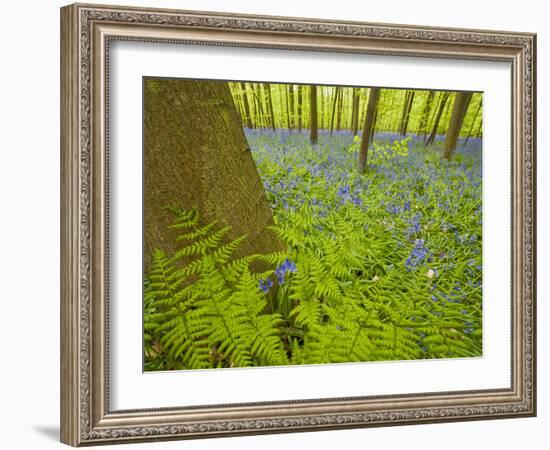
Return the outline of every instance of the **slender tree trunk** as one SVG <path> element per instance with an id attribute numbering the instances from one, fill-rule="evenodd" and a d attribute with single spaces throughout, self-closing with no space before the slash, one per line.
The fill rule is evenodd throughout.
<path id="1" fill-rule="evenodd" d="M 374 127 L 374 121 L 380 92 L 380 88 L 370 88 L 369 96 L 367 106 L 360 148 L 358 166 L 361 173 L 365 172 L 368 158 L 368 151 L 370 143 L 372 130 Z"/>
<path id="2" fill-rule="evenodd" d="M 373 142 L 376 129 L 378 121 L 379 115 L 379 109 L 377 106 L 377 110 L 376 108 L 374 118 L 373 120 L 373 124 L 371 129 L 371 133 L 369 138 L 371 143 L 372 142 Z"/>
<path id="3" fill-rule="evenodd" d="M 394 111 L 393 111 L 391 123 L 391 131 L 394 132 L 398 132 L 399 130 L 399 126 L 400 124 L 398 119 L 399 117 L 399 108 L 396 107 Z M 394 100 L 396 100 L 398 104 L 399 103 L 399 99 L 398 97 L 399 91 L 395 90 L 393 91 L 394 95 Z"/>
<path id="4" fill-rule="evenodd" d="M 284 89 L 284 85 L 281 85 L 281 98 L 284 99 L 284 104 L 286 109 L 286 113 L 287 127 L 289 131 L 290 133 L 291 131 L 291 116 L 289 102 L 288 93 L 288 89 Z"/>
<path id="5" fill-rule="evenodd" d="M 255 102 L 256 107 L 255 108 L 257 120 L 257 123 L 259 123 L 261 128 L 267 128 L 267 121 L 266 116 L 263 110 L 261 95 L 260 84 L 252 85 L 252 91 L 254 96 Z"/>
<path id="6" fill-rule="evenodd" d="M 407 134 L 408 124 L 409 124 L 410 116 L 415 96 L 415 92 L 414 91 L 410 91 L 409 93 L 409 97 L 407 107 L 403 121 L 402 127 L 401 130 L 401 135 L 404 136 Z"/>
<path id="7" fill-rule="evenodd" d="M 446 105 L 445 104 L 445 109 L 442 116 L 442 120 L 439 129 L 442 129 L 442 132 L 445 132 L 449 127 L 452 109 L 452 104 L 454 104 L 454 99 L 453 97 L 453 101 L 448 101 Z M 449 95 L 449 100 L 451 100 L 453 95 Z"/>
<path id="8" fill-rule="evenodd" d="M 310 113 L 311 117 L 310 132 L 310 139 L 312 144 L 317 144 L 318 140 L 317 105 L 317 87 L 313 84 L 310 88 Z"/>
<path id="9" fill-rule="evenodd" d="M 453 106 L 449 125 L 443 147 L 443 157 L 449 160 L 451 159 L 456 148 L 458 137 L 472 96 L 472 92 L 457 92 Z"/>
<path id="10" fill-rule="evenodd" d="M 343 111 L 343 92 L 342 88 L 338 88 L 339 90 L 339 95 L 337 107 L 337 109 L 336 130 L 339 131 L 341 130 L 342 119 Z"/>
<path id="11" fill-rule="evenodd" d="M 427 129 L 425 139 L 426 142 L 428 138 L 428 131 L 432 130 L 435 119 L 436 116 L 439 111 L 442 100 L 445 97 L 446 93 L 444 92 L 440 92 L 439 95 L 436 93 L 434 98 L 435 100 L 435 105 L 430 113 L 430 116 L 427 123 Z"/>
<path id="12" fill-rule="evenodd" d="M 471 125 L 468 131 L 465 141 L 463 145 L 463 149 L 466 146 L 470 138 L 471 138 L 473 129 L 478 116 L 481 110 L 482 105 L 482 101 L 480 98 L 480 101 L 473 118 L 472 121 Z"/>
<path id="13" fill-rule="evenodd" d="M 411 92 L 410 91 L 406 91 L 405 93 L 405 97 L 404 101 L 403 106 L 400 123 L 399 128 L 399 133 L 403 136 L 403 132 L 405 120 L 406 117 L 409 104 L 409 100 Z"/>
<path id="14" fill-rule="evenodd" d="M 272 130 L 276 130 L 275 118 L 271 93 L 271 88 L 269 84 L 265 83 L 263 85 L 265 96 L 267 99 L 267 106 L 269 110 L 270 118 L 270 123 Z"/>
<path id="15" fill-rule="evenodd" d="M 247 92 L 247 88 L 245 83 L 241 81 L 240 85 L 242 93 L 242 97 L 245 114 L 245 121 L 246 127 L 250 129 L 254 127 L 253 124 L 250 109 L 250 105 L 248 99 Z"/>
<path id="16" fill-rule="evenodd" d="M 383 127 L 383 131 L 391 131 L 392 129 L 392 121 L 393 113 L 395 105 L 395 96 L 394 96 L 392 91 L 391 90 L 387 90 L 384 94 L 385 94 L 385 102 L 389 102 L 389 107 L 388 111 L 386 111 L 385 115 L 385 119 Z"/>
<path id="17" fill-rule="evenodd" d="M 358 106 L 359 101 L 358 90 L 357 88 L 353 88 L 352 93 L 352 110 L 351 127 L 352 133 L 354 136 L 358 134 Z"/>
<path id="18" fill-rule="evenodd" d="M 289 85 L 288 88 L 289 111 L 289 116 L 290 128 L 296 128 L 295 111 L 294 89 L 294 85 Z"/>
<path id="19" fill-rule="evenodd" d="M 426 146 L 432 145 L 435 139 L 439 125 L 440 120 L 450 95 L 451 94 L 447 92 L 443 92 L 442 95 L 438 110 L 436 114 L 432 128 L 431 134 L 426 142 Z"/>
<path id="20" fill-rule="evenodd" d="M 143 205 L 144 213 L 144 271 L 148 270 L 154 250 L 160 248 L 171 254 L 176 248 L 175 232 L 167 227 L 173 218 L 164 208 L 169 205 L 188 209 L 197 208 L 204 223 L 216 221 L 231 227 L 229 238 L 248 236 L 240 248 L 239 256 L 283 250 L 284 246 L 268 227 L 274 224 L 272 213 L 253 159 L 227 82 L 147 78 L 144 87 Z"/>
<path id="21" fill-rule="evenodd" d="M 429 91 L 424 104 L 422 115 L 418 130 L 418 135 L 426 137 L 427 132 L 427 128 L 429 115 L 431 110 L 435 93 L 434 91 Z"/>
<path id="22" fill-rule="evenodd" d="M 299 85 L 298 88 L 297 108 L 298 122 L 298 129 L 301 133 L 303 125 L 303 123 L 302 125 L 303 117 L 303 86 Z"/>
<path id="23" fill-rule="evenodd" d="M 334 129 L 335 118 L 336 112 L 336 108 L 338 97 L 339 92 L 338 88 L 335 88 L 332 105 L 331 111 L 330 128 L 330 133 L 332 136 Z"/>

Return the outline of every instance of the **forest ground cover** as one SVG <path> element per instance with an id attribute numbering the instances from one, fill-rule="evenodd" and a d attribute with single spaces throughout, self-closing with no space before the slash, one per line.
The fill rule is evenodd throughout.
<path id="1" fill-rule="evenodd" d="M 197 213 L 176 210 L 175 229 L 182 229 L 181 241 L 188 244 L 174 257 L 157 252 L 145 296 L 146 369 L 200 368 L 442 358 L 482 356 L 482 270 L 481 139 L 472 137 L 464 148 L 460 142 L 453 161 L 440 158 L 438 137 L 432 147 L 425 148 L 422 139 L 414 135 L 375 134 L 365 173 L 356 170 L 359 141 L 350 131 L 320 132 L 318 145 L 310 143 L 307 133 L 248 129 L 246 135 L 275 219 L 274 230 L 287 245 L 287 252 L 230 260 L 240 241 L 224 242 L 224 228 L 201 224 Z M 272 266 L 258 273 L 249 268 L 254 257 Z M 183 268 L 174 261 L 189 257 Z"/>

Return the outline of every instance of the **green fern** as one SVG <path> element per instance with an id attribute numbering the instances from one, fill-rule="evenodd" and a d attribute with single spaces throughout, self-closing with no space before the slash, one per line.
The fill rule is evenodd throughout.
<path id="1" fill-rule="evenodd" d="M 175 218 L 170 228 L 177 231 L 177 241 L 181 246 L 170 256 L 157 249 L 146 281 L 144 334 L 146 370 L 195 369 L 222 367 L 271 366 L 294 364 L 314 364 L 477 356 L 481 354 L 481 308 L 475 291 L 462 302 L 453 302 L 453 285 L 442 272 L 436 288 L 427 277 L 407 275 L 392 269 L 392 260 L 405 259 L 409 251 L 405 243 L 396 247 L 382 218 L 368 217 L 351 207 L 316 222 L 303 213 L 288 212 L 291 219 L 272 228 L 288 244 L 288 251 L 262 255 L 234 256 L 246 237 L 228 239 L 230 229 L 217 223 L 201 224 L 198 211 L 170 208 Z M 259 273 L 251 272 L 254 261 L 261 261 L 271 269 Z M 279 273 L 286 261 L 294 261 L 296 270 Z M 269 282 L 273 286 L 263 291 L 259 288 Z"/>
<path id="2" fill-rule="evenodd" d="M 234 367 L 288 364 L 288 357 L 282 343 L 280 328 L 283 322 L 280 314 L 267 312 L 267 300 L 258 287 L 259 278 L 267 273 L 254 274 L 248 269 L 253 260 L 276 261 L 280 259 L 280 254 L 234 258 L 233 255 L 245 238 L 226 239 L 229 227 L 216 228 L 216 223 L 201 225 L 198 213 L 194 210 L 189 211 L 171 208 L 175 218 L 171 228 L 180 231 L 176 239 L 184 244 L 170 258 L 161 250 L 155 251 L 145 290 L 145 318 L 144 322 L 146 370 L 171 369 L 198 369 L 216 367 Z"/>

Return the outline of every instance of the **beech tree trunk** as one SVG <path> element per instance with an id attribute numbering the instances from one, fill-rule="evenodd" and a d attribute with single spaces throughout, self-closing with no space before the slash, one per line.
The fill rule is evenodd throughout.
<path id="1" fill-rule="evenodd" d="M 294 90 L 294 85 L 289 85 L 288 87 L 289 113 L 290 128 L 294 129 L 295 127 L 296 129 L 295 107 Z"/>
<path id="2" fill-rule="evenodd" d="M 343 96 L 344 98 L 343 92 L 340 87 L 338 89 L 339 95 L 337 107 L 336 132 L 341 130 L 342 117 L 343 113 Z"/>
<path id="3" fill-rule="evenodd" d="M 473 94 L 472 92 L 457 92 L 453 105 L 450 121 L 443 147 L 443 157 L 449 160 L 451 159 L 455 150 L 459 134 L 471 99 Z"/>
<path id="4" fill-rule="evenodd" d="M 300 84 L 298 87 L 297 98 L 297 121 L 298 131 L 302 131 L 303 110 L 303 88 Z"/>
<path id="5" fill-rule="evenodd" d="M 359 112 L 359 99 L 358 88 L 353 88 L 352 93 L 353 98 L 352 107 L 352 117 L 351 121 L 352 123 L 352 127 L 351 125 L 353 135 L 355 136 L 358 134 Z"/>
<path id="6" fill-rule="evenodd" d="M 433 144 L 439 127 L 439 123 L 450 95 L 450 93 L 446 92 L 442 92 L 441 96 L 442 95 L 434 121 L 430 135 L 426 142 L 426 146 Z"/>
<path id="7" fill-rule="evenodd" d="M 245 123 L 246 127 L 250 129 L 253 128 L 253 124 L 251 114 L 250 108 L 250 104 L 248 99 L 246 85 L 244 82 L 241 82 L 240 85 L 241 86 L 243 102 L 245 114 Z"/>
<path id="8" fill-rule="evenodd" d="M 420 136 L 426 136 L 427 132 L 427 128 L 430 110 L 431 110 L 433 101 L 435 95 L 435 91 L 430 91 L 428 94 L 424 104 L 422 116 L 419 127 L 418 134 Z"/>
<path id="9" fill-rule="evenodd" d="M 317 120 L 318 122 L 317 113 L 317 88 L 313 84 L 310 88 L 310 113 L 311 117 L 310 132 L 310 139 L 312 144 L 318 144 L 318 127 Z"/>
<path id="10" fill-rule="evenodd" d="M 406 109 L 404 111 L 404 116 L 402 122 L 401 131 L 401 135 L 404 136 L 408 133 L 407 132 L 410 116 L 415 95 L 415 91 L 409 91 L 408 94 Z"/>
<path id="11" fill-rule="evenodd" d="M 148 270 L 154 249 L 160 248 L 170 253 L 175 250 L 174 231 L 167 229 L 174 217 L 163 208 L 167 206 L 176 206 L 186 209 L 197 208 L 203 223 L 219 222 L 232 228 L 228 236 L 232 238 L 248 235 L 239 252 L 239 256 L 256 253 L 265 253 L 284 249 L 284 245 L 267 227 L 274 224 L 270 206 L 267 201 L 263 186 L 257 171 L 227 82 L 148 78 L 145 82 L 144 97 L 144 145 L 143 196 L 144 218 L 144 269 Z"/>
<path id="12" fill-rule="evenodd" d="M 468 132 L 466 136 L 466 138 L 463 144 L 463 148 L 466 146 L 469 140 L 472 136 L 472 132 L 477 118 L 480 112 L 482 105 L 482 103 L 481 98 L 471 123 L 471 125 Z"/>
<path id="13" fill-rule="evenodd" d="M 359 170 L 361 173 L 365 172 L 368 156 L 368 149 L 371 141 L 372 131 L 374 127 L 375 116 L 380 92 L 380 88 L 370 88 L 367 106 L 367 110 L 364 123 L 360 148 L 358 165 Z"/>
<path id="14" fill-rule="evenodd" d="M 264 86 L 264 90 L 266 94 L 270 115 L 271 121 L 271 126 L 272 130 L 276 130 L 275 117 L 271 92 L 271 88 L 270 84 L 266 83 L 262 86 Z"/>

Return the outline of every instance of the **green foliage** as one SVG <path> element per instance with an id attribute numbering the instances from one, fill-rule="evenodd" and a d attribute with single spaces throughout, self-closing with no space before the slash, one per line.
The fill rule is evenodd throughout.
<path id="1" fill-rule="evenodd" d="M 353 136 L 334 136 L 312 148 L 306 135 L 269 135 L 259 132 L 248 136 L 277 224 L 272 228 L 287 245 L 287 252 L 266 255 L 234 256 L 245 238 L 228 239 L 228 228 L 216 223 L 202 224 L 197 210 L 170 209 L 175 218 L 171 228 L 177 231 L 180 248 L 171 256 L 157 249 L 145 289 L 145 352 L 146 370 L 188 369 L 422 359 L 478 356 L 482 355 L 481 192 L 480 164 L 469 155 L 460 155 L 459 161 L 449 162 L 409 140 L 376 140 L 372 150 L 370 171 L 359 175 L 355 169 L 356 151 Z M 267 271 L 253 272 L 259 260 Z"/>
<path id="2" fill-rule="evenodd" d="M 251 128 L 303 129 L 309 127 L 311 119 L 309 86 L 301 85 L 284 84 L 228 82 L 236 106 L 242 117 L 243 126 Z M 377 108 L 376 132 L 412 132 L 418 135 L 425 135 L 435 126 L 434 117 L 442 97 L 451 94 L 437 128 L 439 134 L 445 134 L 448 129 L 455 93 L 448 91 L 412 90 L 382 88 Z M 319 130 L 353 130 L 353 117 L 358 114 L 359 129 L 362 125 L 370 90 L 365 87 L 320 86 L 316 87 L 317 97 L 317 117 Z M 481 111 L 482 93 L 474 93 L 459 136 L 481 137 L 482 117 Z M 408 125 L 403 130 L 404 120 Z M 359 102 L 354 102 L 355 96 Z"/>
<path id="3" fill-rule="evenodd" d="M 282 323 L 281 315 L 268 311 L 266 299 L 258 287 L 258 279 L 262 274 L 252 274 L 248 267 L 254 259 L 274 260 L 278 255 L 256 256 L 232 259 L 235 251 L 244 238 L 230 240 L 226 238 L 228 228 L 216 228 L 216 224 L 199 225 L 199 216 L 196 210 L 184 211 L 173 208 L 175 220 L 171 227 L 179 232 L 177 240 L 184 244 L 171 258 L 159 249 L 155 252 L 151 270 L 148 275 L 145 290 L 145 315 L 144 319 L 146 370 L 191 369 L 288 364 L 288 358 L 282 345 L 280 327 Z"/>

